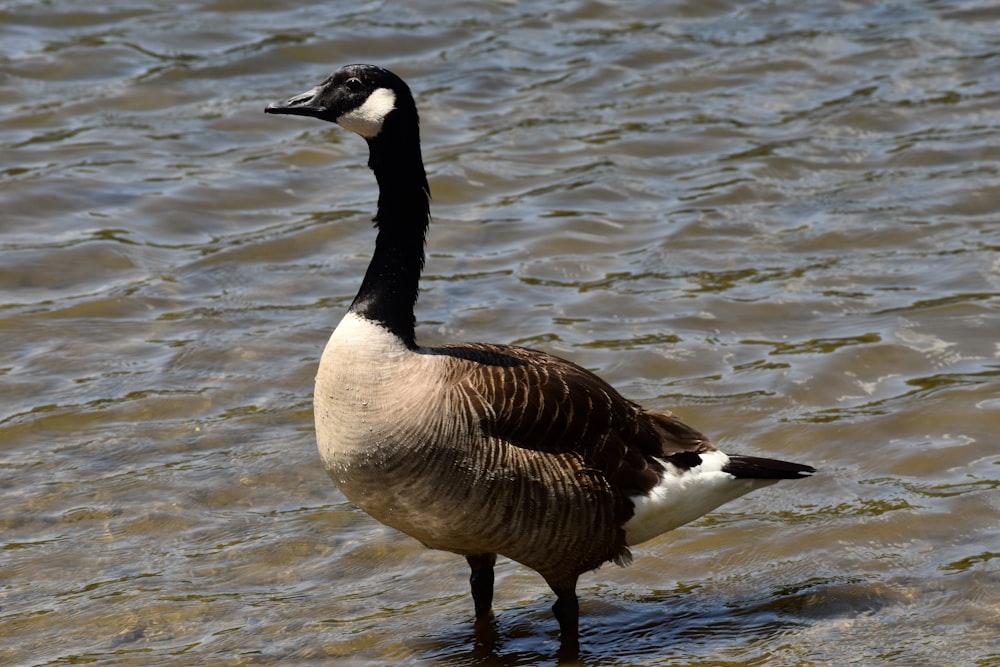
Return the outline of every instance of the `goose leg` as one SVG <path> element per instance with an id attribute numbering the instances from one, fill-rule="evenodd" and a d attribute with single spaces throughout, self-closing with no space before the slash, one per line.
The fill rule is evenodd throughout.
<path id="1" fill-rule="evenodd" d="M 559 623 L 561 636 L 565 639 L 571 637 L 578 637 L 578 627 L 579 609 L 578 598 L 573 590 L 562 592 L 557 591 L 557 600 L 551 608 L 556 618 Z"/>
<path id="2" fill-rule="evenodd" d="M 576 659 L 579 648 L 579 634 L 578 630 L 579 618 L 579 603 L 575 592 L 576 576 L 568 580 L 563 580 L 558 583 L 548 582 L 550 586 L 557 596 L 557 600 L 551 608 L 560 626 L 560 649 L 559 653 L 561 659 Z"/>
<path id="3" fill-rule="evenodd" d="M 487 618 L 491 615 L 494 581 L 494 567 L 496 560 L 496 554 L 489 553 L 485 554 L 467 555 L 466 559 L 471 569 L 470 581 L 471 591 L 475 607 L 475 615 L 477 620 Z"/>

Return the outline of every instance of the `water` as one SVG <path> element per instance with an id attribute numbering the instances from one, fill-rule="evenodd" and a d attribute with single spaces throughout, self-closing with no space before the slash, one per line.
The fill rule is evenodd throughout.
<path id="1" fill-rule="evenodd" d="M 585 665 L 1000 665 L 1000 495 L 1000 317 L 1000 11 L 981 1 L 841 3 L 742 2 L 325 3 L 131 0 L 0 2 L 0 306 L 2 398 L 0 417 L 0 664 L 232 665 L 239 664 L 552 665 L 558 644 L 550 593 L 537 575 L 503 560 L 497 570 L 496 638 L 475 636 L 463 560 L 427 550 L 351 508 L 321 470 L 311 428 L 311 382 L 322 344 L 352 298 L 370 253 L 375 192 L 362 140 L 330 125 L 263 115 L 265 103 L 307 89 L 340 64 L 361 61 L 387 65 L 408 80 L 418 96 L 435 216 L 418 316 L 422 341 L 481 340 L 527 344 L 573 358 L 646 405 L 675 410 L 727 449 L 816 464 L 821 475 L 759 492 L 638 549 L 632 568 L 606 567 L 580 579 Z"/>

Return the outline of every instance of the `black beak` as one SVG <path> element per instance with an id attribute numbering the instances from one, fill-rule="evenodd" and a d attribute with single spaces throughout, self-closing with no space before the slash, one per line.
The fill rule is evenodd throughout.
<path id="1" fill-rule="evenodd" d="M 290 115 L 297 115 L 315 117 L 321 117 L 325 114 L 326 110 L 325 106 L 321 105 L 318 100 L 321 90 L 319 86 L 299 95 L 293 97 L 283 102 L 269 103 L 265 109 L 265 113 Z"/>

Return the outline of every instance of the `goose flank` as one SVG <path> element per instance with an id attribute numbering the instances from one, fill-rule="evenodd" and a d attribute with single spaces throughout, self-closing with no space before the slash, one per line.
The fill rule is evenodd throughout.
<path id="1" fill-rule="evenodd" d="M 579 575 L 610 561 L 626 566 L 632 546 L 691 521 L 741 495 L 783 479 L 801 478 L 815 472 L 810 466 L 764 458 L 723 454 L 704 436 L 669 412 L 646 409 L 625 398 L 599 377 L 570 361 L 539 351 L 509 345 L 465 343 L 426 347 L 416 343 L 414 312 L 428 226 L 430 194 L 421 154 L 417 108 L 407 85 L 391 71 L 373 65 L 351 65 L 339 69 L 312 90 L 266 107 L 266 113 L 309 116 L 336 123 L 362 136 L 369 143 L 369 164 L 379 185 L 374 253 L 355 299 L 326 344 L 315 381 L 314 408 L 318 448 L 329 475 L 350 501 L 379 521 L 414 537 L 428 547 L 466 556 L 475 612 L 479 621 L 492 615 L 493 569 L 498 553 L 537 571 L 557 595 L 553 610 L 559 624 L 563 648 L 577 646 L 578 604 L 575 589 Z"/>

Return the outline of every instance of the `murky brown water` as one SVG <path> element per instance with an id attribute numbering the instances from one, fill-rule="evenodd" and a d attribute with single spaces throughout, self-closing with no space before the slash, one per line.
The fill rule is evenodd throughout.
<path id="1" fill-rule="evenodd" d="M 310 390 L 320 349 L 355 291 L 370 252 L 375 191 L 361 139 L 332 127 L 264 116 L 265 103 L 305 89 L 341 63 L 376 62 L 400 72 L 418 94 L 435 217 L 419 314 L 422 341 L 488 340 L 540 346 L 593 368 L 645 405 L 674 409 L 728 449 L 813 463 L 822 475 L 760 492 L 639 549 L 632 568 L 606 567 L 581 579 L 585 665 L 1000 665 L 1000 70 L 1000 10 L 976 1 L 861 3 L 736 2 L 332 3 L 124 0 L 101 2 L 0 2 L 0 377 L 0 665 L 118 664 L 157 665 L 529 665 L 554 663 L 557 644 L 549 591 L 536 574 L 505 561 L 498 567 L 496 642 L 476 644 L 463 560 L 425 549 L 349 507 L 323 473 L 312 437 Z"/>

